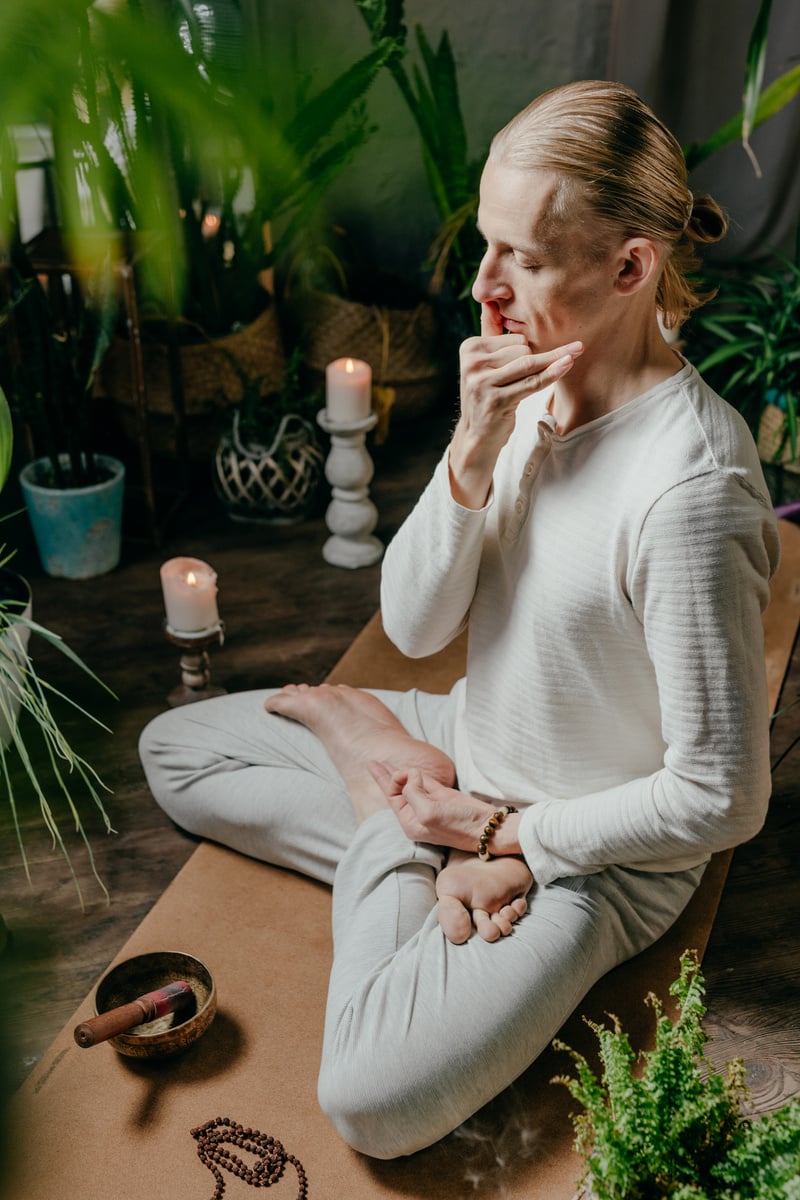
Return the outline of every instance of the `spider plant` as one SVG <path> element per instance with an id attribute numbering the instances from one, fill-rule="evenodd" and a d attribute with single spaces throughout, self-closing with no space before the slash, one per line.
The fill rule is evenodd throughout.
<path id="1" fill-rule="evenodd" d="M 40 676 L 28 652 L 28 640 L 33 633 L 41 638 L 113 695 L 59 635 L 35 622 L 29 615 L 27 583 L 6 567 L 13 554 L 0 545 L 0 586 L 7 585 L 0 593 L 0 773 L 27 879 L 32 880 L 20 822 L 20 806 L 31 793 L 37 800 L 45 828 L 65 858 L 83 908 L 83 896 L 54 806 L 53 793 L 66 805 L 68 816 L 86 847 L 92 871 L 107 900 L 109 895 L 100 877 L 79 810 L 77 796 L 82 792 L 99 809 L 107 832 L 113 832 L 101 793 L 108 790 L 92 767 L 70 744 L 50 703 L 65 704 L 104 729 L 108 728 L 80 705 Z M 6 397 L 0 389 L 0 491 L 6 479 L 12 458 L 12 424 Z"/>

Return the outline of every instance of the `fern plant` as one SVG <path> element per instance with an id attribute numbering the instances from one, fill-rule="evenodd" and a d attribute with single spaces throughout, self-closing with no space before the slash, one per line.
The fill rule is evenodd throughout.
<path id="1" fill-rule="evenodd" d="M 573 1116 L 577 1148 L 586 1161 L 585 1183 L 595 1200 L 796 1200 L 800 1197 L 800 1099 L 791 1100 L 781 1111 L 752 1120 L 744 1112 L 749 1097 L 742 1060 L 730 1061 L 723 1072 L 717 1072 L 703 1053 L 707 1038 L 703 1028 L 705 987 L 696 952 L 686 951 L 680 961 L 680 974 L 669 990 L 677 1002 L 678 1016 L 673 1022 L 656 996 L 647 997 L 656 1019 L 655 1047 L 638 1057 L 616 1017 L 610 1027 L 589 1022 L 598 1039 L 601 1071 L 598 1077 L 584 1057 L 558 1040 L 554 1046 L 571 1054 L 576 1073 L 553 1080 L 566 1086 L 583 1110 Z"/>

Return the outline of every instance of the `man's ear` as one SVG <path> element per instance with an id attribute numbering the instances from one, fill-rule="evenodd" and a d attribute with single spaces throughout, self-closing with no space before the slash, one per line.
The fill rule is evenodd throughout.
<path id="1" fill-rule="evenodd" d="M 658 276 L 661 264 L 661 255 L 657 246 L 652 240 L 645 238 L 632 238 L 626 240 L 620 249 L 615 280 L 615 288 L 620 294 L 630 295 L 652 283 Z"/>

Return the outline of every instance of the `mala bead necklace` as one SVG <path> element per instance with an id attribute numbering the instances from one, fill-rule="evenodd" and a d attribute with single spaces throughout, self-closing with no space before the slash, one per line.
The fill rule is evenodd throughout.
<path id="1" fill-rule="evenodd" d="M 286 1152 L 281 1142 L 271 1136 L 237 1123 L 226 1117 L 217 1117 L 192 1130 L 191 1134 L 197 1141 L 197 1153 L 202 1162 L 212 1173 L 216 1182 L 211 1200 L 221 1200 L 225 1190 L 224 1170 L 242 1179 L 252 1186 L 266 1188 L 282 1179 L 286 1164 L 291 1163 L 297 1171 L 299 1186 L 296 1200 L 307 1200 L 307 1178 L 303 1166 L 295 1156 Z M 226 1146 L 233 1146 L 255 1156 L 257 1161 L 249 1166 Z"/>

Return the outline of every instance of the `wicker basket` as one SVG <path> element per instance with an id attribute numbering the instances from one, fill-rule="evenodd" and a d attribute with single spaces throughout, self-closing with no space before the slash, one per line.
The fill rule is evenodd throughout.
<path id="1" fill-rule="evenodd" d="M 387 308 L 376 305 L 370 306 L 325 293 L 317 293 L 311 306 L 304 336 L 307 363 L 314 385 L 323 386 L 326 364 L 346 354 L 364 360 L 372 367 L 376 409 L 382 419 L 384 437 L 390 423 L 411 421 L 431 411 L 441 397 L 443 382 L 443 367 L 439 356 L 440 342 L 437 318 L 432 305 L 427 300 L 410 309 Z"/>
<path id="2" fill-rule="evenodd" d="M 231 433 L 223 436 L 218 445 L 214 460 L 214 482 L 217 493 L 233 519 L 251 522 L 281 524 L 299 521 L 308 513 L 314 502 L 322 474 L 324 458 L 312 426 L 298 415 L 290 414 L 283 417 L 271 447 L 241 443 L 238 427 L 239 412 L 235 412 Z"/>
<path id="3" fill-rule="evenodd" d="M 792 456 L 790 443 L 787 433 L 786 412 L 776 404 L 767 404 L 763 410 L 759 424 L 757 444 L 760 458 L 767 464 L 778 465 L 786 471 L 800 474 L 800 462 Z"/>
<path id="4" fill-rule="evenodd" d="M 207 342 L 179 347 L 188 451 L 191 459 L 209 459 L 213 454 L 222 428 L 229 423 L 230 415 L 226 410 L 240 402 L 243 389 L 241 373 L 251 380 L 263 375 L 263 393 L 278 388 L 285 365 L 285 359 L 275 305 L 270 305 L 249 325 L 233 333 Z M 142 341 L 142 350 L 149 418 L 148 427 L 151 451 L 159 455 L 172 456 L 175 452 L 175 419 L 170 377 L 168 348 L 164 343 Z M 124 338 L 113 340 L 101 367 L 101 388 L 116 403 L 122 428 L 132 440 L 136 437 L 135 398 L 131 380 L 130 345 Z"/>

